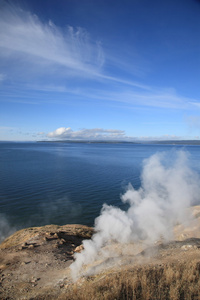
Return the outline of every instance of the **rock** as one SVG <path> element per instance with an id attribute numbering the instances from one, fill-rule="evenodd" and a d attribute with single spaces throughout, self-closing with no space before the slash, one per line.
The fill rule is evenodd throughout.
<path id="1" fill-rule="evenodd" d="M 197 249 L 197 246 L 195 245 L 183 245 L 181 248 L 181 250 L 186 251 L 194 249 Z"/>
<path id="2" fill-rule="evenodd" d="M 31 283 L 35 283 L 40 280 L 40 278 L 34 277 L 32 277 L 30 281 Z"/>
<path id="3" fill-rule="evenodd" d="M 84 247 L 82 243 L 81 245 L 76 247 L 74 251 L 74 252 L 79 253 L 84 249 Z"/>
<path id="4" fill-rule="evenodd" d="M 20 250 L 26 249 L 28 246 L 27 242 L 26 242 L 24 243 L 23 243 L 19 249 Z"/>
<path id="5" fill-rule="evenodd" d="M 183 233 L 181 234 L 180 235 L 178 238 L 180 241 L 184 241 L 187 237 L 187 234 Z"/>
<path id="6" fill-rule="evenodd" d="M 4 264 L 0 265 L 0 270 L 4 270 L 8 267 Z"/>
<path id="7" fill-rule="evenodd" d="M 24 261 L 20 264 L 23 266 L 28 264 L 32 262 L 30 261 Z"/>
<path id="8" fill-rule="evenodd" d="M 56 232 L 53 236 L 53 238 L 58 239 L 59 238 L 57 233 Z"/>
<path id="9" fill-rule="evenodd" d="M 37 282 L 32 282 L 31 285 L 33 287 L 35 287 L 37 284 Z"/>
<path id="10" fill-rule="evenodd" d="M 60 244 L 58 243 L 57 243 L 52 246 L 55 248 L 59 248 Z"/>

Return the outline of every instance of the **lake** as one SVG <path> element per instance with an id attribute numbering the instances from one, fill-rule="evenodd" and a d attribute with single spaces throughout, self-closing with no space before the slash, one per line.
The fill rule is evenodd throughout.
<path id="1" fill-rule="evenodd" d="M 93 226 L 94 220 L 99 214 L 103 204 L 104 203 L 126 209 L 125 205 L 120 201 L 120 195 L 124 193 L 129 182 L 130 182 L 136 190 L 141 186 L 140 176 L 142 170 L 143 160 L 158 152 L 169 152 L 169 156 L 172 149 L 178 150 L 182 149 L 190 153 L 190 165 L 200 174 L 200 146 L 162 145 L 147 144 L 111 143 L 50 143 L 45 142 L 35 143 L 14 143 L 0 142 L 0 215 L 1 219 L 6 220 L 10 227 L 20 228 L 32 226 L 39 226 L 47 224 L 59 224 L 57 225 L 77 223 Z"/>

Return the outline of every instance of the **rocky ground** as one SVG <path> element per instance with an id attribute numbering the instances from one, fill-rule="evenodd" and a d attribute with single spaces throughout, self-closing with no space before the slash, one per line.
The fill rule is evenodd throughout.
<path id="1" fill-rule="evenodd" d="M 83 239 L 89 239 L 93 233 L 93 229 L 89 227 L 80 225 L 67 225 L 63 226 L 50 225 L 42 227 L 37 227 L 24 229 L 17 232 L 0 244 L 0 299 L 73 299 L 73 296 L 67 297 L 68 292 L 74 285 L 71 279 L 69 266 L 73 261 L 73 257 L 75 252 L 82 249 L 76 248 L 81 245 Z M 93 281 L 103 278 L 117 272 L 125 268 L 138 268 L 141 264 L 152 268 L 156 268 L 170 263 L 177 264 L 189 261 L 194 261 L 200 264 L 200 206 L 196 206 L 192 208 L 194 219 L 186 228 L 182 225 L 177 225 L 174 230 L 175 240 L 164 244 L 160 241 L 150 247 L 141 243 L 136 245 L 126 245 L 126 249 L 121 249 L 119 244 L 112 245 L 112 250 L 115 255 L 105 261 L 96 262 L 90 269 L 93 273 Z M 89 279 L 85 278 L 79 279 L 76 285 L 79 286 Z"/>
<path id="2" fill-rule="evenodd" d="M 93 229 L 86 226 L 78 225 L 71 225 L 61 226 L 49 225 L 47 226 L 24 229 L 17 232 L 3 242 L 0 246 L 0 299 L 33 299 L 39 295 L 55 295 L 55 300 L 62 288 L 71 282 L 69 274 L 69 266 L 73 260 L 73 255 L 76 248 L 81 245 L 83 239 L 90 238 L 93 232 Z"/>

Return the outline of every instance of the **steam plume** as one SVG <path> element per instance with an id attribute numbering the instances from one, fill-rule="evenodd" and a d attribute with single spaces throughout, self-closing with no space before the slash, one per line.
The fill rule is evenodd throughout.
<path id="1" fill-rule="evenodd" d="M 6 215 L 0 213 L 0 243 L 6 238 L 10 235 L 13 234 L 16 230 L 15 228 L 11 226 L 9 221 L 7 217 L 6 216 Z"/>
<path id="2" fill-rule="evenodd" d="M 186 208 L 198 202 L 200 193 L 199 180 L 198 174 L 193 170 L 189 166 L 188 154 L 183 151 L 173 151 L 169 152 L 158 153 L 145 160 L 143 164 L 143 171 L 141 177 L 141 186 L 137 191 L 130 183 L 125 193 L 121 198 L 124 203 L 128 203 L 129 207 L 127 211 L 123 211 L 118 208 L 104 204 L 100 215 L 95 221 L 95 233 L 91 240 L 87 240 L 83 241 L 84 249 L 82 252 L 75 255 L 75 261 L 71 266 L 72 275 L 74 279 L 81 274 L 82 267 L 90 263 L 94 262 L 98 255 L 104 255 L 103 247 L 113 242 L 122 243 L 120 244 L 135 242 L 142 240 L 149 243 L 156 241 L 162 237 L 165 241 L 170 240 L 173 236 L 173 227 L 178 222 L 183 224 L 187 221 Z"/>

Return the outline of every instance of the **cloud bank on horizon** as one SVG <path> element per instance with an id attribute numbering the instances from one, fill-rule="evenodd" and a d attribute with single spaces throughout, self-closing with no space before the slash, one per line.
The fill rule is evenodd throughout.
<path id="1" fill-rule="evenodd" d="M 64 127 L 60 127 L 53 131 L 46 134 L 43 132 L 38 133 L 38 136 L 43 136 L 41 137 L 45 140 L 53 139 L 51 140 L 88 140 L 93 141 L 91 140 L 102 141 L 129 141 L 131 142 L 141 140 L 145 141 L 150 140 L 179 140 L 180 138 L 181 137 L 170 135 L 165 135 L 157 137 L 153 136 L 148 137 L 144 136 L 140 137 L 140 139 L 137 137 L 131 137 L 127 136 L 125 131 L 121 130 L 111 129 L 96 128 L 90 129 L 81 129 L 76 131 L 72 130 L 69 126 L 68 128 Z"/>
<path id="2" fill-rule="evenodd" d="M 32 0 L 28 1 L 26 5 L 19 0 L 17 5 L 14 1 L 2 0 L 0 6 L 0 121 L 0 140 L 17 140 L 38 139 L 37 132 L 45 132 L 48 138 L 55 138 L 60 134 L 60 138 L 68 137 L 73 138 L 131 138 L 174 136 L 184 138 L 193 138 L 199 134 L 198 116 L 200 94 L 198 88 L 199 62 L 198 58 L 200 44 L 198 37 L 200 26 L 198 11 L 199 5 L 194 2 L 189 4 L 185 1 L 179 1 L 175 4 L 172 0 L 162 5 L 158 2 L 154 8 L 149 7 L 147 0 L 142 0 L 140 4 L 135 1 L 128 1 L 126 6 L 119 3 L 114 11 L 111 4 L 102 4 L 98 1 L 92 5 L 77 4 L 67 1 L 62 6 L 55 1 L 48 2 L 44 1 L 40 6 Z M 57 130 L 67 123 L 76 130 L 66 130 L 61 133 Z M 186 15 L 191 22 L 185 22 Z M 170 15 L 173 9 L 174 15 Z"/>
<path id="3" fill-rule="evenodd" d="M 111 140 L 115 140 L 122 139 L 120 140 L 126 139 L 126 137 L 125 132 L 121 130 L 103 129 L 99 128 L 91 129 L 84 129 L 77 131 L 73 131 L 70 127 L 66 128 L 65 127 L 61 127 L 52 132 L 49 132 L 47 135 L 48 138 L 59 139 L 77 139 L 83 140 L 81 139 L 98 140 L 107 140 L 107 139 Z"/>

